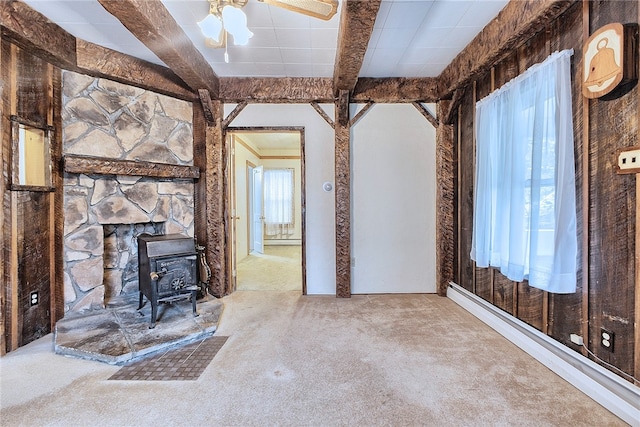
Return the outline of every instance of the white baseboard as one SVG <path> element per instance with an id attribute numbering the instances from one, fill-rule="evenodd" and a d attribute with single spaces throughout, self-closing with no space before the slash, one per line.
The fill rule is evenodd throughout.
<path id="1" fill-rule="evenodd" d="M 626 422 L 633 426 L 640 427 L 640 388 L 634 385 L 534 328 L 494 306 L 481 298 L 454 283 L 450 283 L 447 292 L 448 297 L 533 357 L 581 391 Z"/>
<path id="2" fill-rule="evenodd" d="M 264 239 L 264 245 L 267 246 L 275 246 L 279 245 L 294 246 L 300 246 L 301 244 L 301 239 Z"/>

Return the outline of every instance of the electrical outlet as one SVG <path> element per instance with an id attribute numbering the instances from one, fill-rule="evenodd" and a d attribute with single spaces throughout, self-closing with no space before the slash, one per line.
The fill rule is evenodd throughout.
<path id="1" fill-rule="evenodd" d="M 601 328 L 600 341 L 601 347 L 611 352 L 614 352 L 614 342 L 615 334 L 611 331 L 608 330 L 604 328 Z"/>
<path id="2" fill-rule="evenodd" d="M 619 170 L 623 171 L 625 170 L 640 169 L 640 148 L 632 148 L 634 149 L 624 150 L 620 151 L 618 155 L 618 166 Z"/>
<path id="3" fill-rule="evenodd" d="M 30 293 L 30 306 L 34 306 L 38 304 L 39 302 L 39 293 L 36 291 L 34 291 Z"/>

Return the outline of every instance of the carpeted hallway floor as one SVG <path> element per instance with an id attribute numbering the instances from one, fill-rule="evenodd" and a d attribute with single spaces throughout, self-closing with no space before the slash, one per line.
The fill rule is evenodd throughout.
<path id="1" fill-rule="evenodd" d="M 376 295 L 337 299 L 332 296 L 301 296 L 299 291 L 237 292 L 223 299 L 225 307 L 216 335 L 230 337 L 196 381 L 117 381 L 108 379 L 121 367 L 54 355 L 51 335 L 0 358 L 1 426 L 184 426 L 209 425 L 256 426 L 278 425 L 307 426 L 616 426 L 624 423 L 451 301 L 434 295 Z"/>
<path id="2" fill-rule="evenodd" d="M 253 252 L 237 264 L 237 290 L 275 290 L 284 291 L 293 290 L 302 291 L 301 246 L 293 246 L 265 245 L 263 254 Z"/>

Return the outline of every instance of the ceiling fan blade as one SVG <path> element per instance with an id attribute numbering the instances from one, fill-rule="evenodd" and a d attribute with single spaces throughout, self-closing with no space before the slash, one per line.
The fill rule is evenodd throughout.
<path id="1" fill-rule="evenodd" d="M 338 0 L 259 0 L 259 1 L 309 16 L 318 18 L 324 20 L 329 20 L 336 14 L 338 5 Z"/>

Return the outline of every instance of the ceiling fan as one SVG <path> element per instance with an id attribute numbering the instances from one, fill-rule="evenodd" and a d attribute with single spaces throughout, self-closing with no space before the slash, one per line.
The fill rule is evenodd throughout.
<path id="1" fill-rule="evenodd" d="M 329 20 L 336 14 L 338 5 L 338 0 L 258 0 L 258 1 L 275 6 L 279 7 L 306 15 L 324 20 Z"/>

